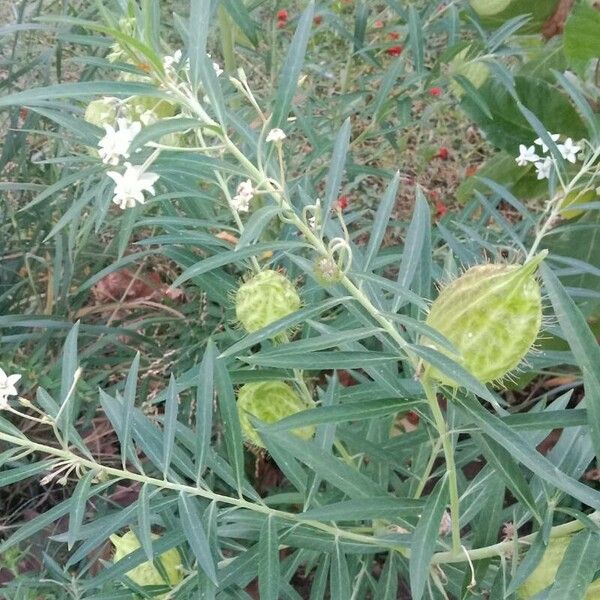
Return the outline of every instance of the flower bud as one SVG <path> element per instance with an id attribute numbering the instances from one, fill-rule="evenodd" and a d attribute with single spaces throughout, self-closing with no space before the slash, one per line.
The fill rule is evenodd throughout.
<path id="1" fill-rule="evenodd" d="M 237 403 L 239 417 L 242 431 L 247 441 L 258 447 L 265 447 L 259 435 L 249 419 L 249 414 L 266 423 L 274 423 L 288 416 L 309 408 L 289 385 L 281 381 L 263 381 L 265 382 L 249 383 L 241 387 L 238 392 Z M 303 439 L 310 439 L 314 434 L 315 426 L 308 426 L 292 430 L 291 433 Z"/>
<path id="2" fill-rule="evenodd" d="M 553 584 L 559 567 L 563 559 L 564 555 L 571 540 L 571 535 L 557 538 L 550 538 L 547 548 L 542 558 L 537 567 L 518 590 L 518 596 L 520 600 L 527 600 L 534 597 L 540 592 Z M 585 600 L 593 600 L 600 598 L 600 579 L 597 579 L 587 588 Z"/>
<path id="3" fill-rule="evenodd" d="M 174 586 L 179 584 L 183 578 L 183 574 L 181 570 L 181 556 L 176 548 L 172 548 L 160 555 L 159 559 L 161 562 L 168 580 L 166 582 L 159 571 L 152 562 L 147 561 L 140 564 L 131 570 L 127 572 L 127 576 L 138 585 L 143 586 L 150 586 L 167 585 Z M 140 543 L 137 537 L 133 531 L 129 531 L 122 536 L 112 535 L 109 538 L 115 547 L 115 551 L 113 561 L 117 562 L 129 554 L 140 548 Z M 159 539 L 158 535 L 152 533 L 152 539 Z M 158 596 L 165 597 L 166 595 Z"/>
<path id="4" fill-rule="evenodd" d="M 541 326 L 542 314 L 542 297 L 540 287 L 535 277 L 536 268 L 546 255 L 545 250 L 523 265 L 489 264 L 472 267 L 442 290 L 432 305 L 426 323 L 444 336 L 454 347 L 459 355 L 453 354 L 449 349 L 425 338 L 422 343 L 448 356 L 460 364 L 480 381 L 485 383 L 500 379 L 516 368 L 535 342 Z M 456 382 L 429 365 L 425 374 L 445 385 L 456 386 Z"/>
<path id="5" fill-rule="evenodd" d="M 284 275 L 272 270 L 265 270 L 257 274 L 240 286 L 235 297 L 235 305 L 236 317 L 246 331 L 250 333 L 259 330 L 273 322 L 278 320 L 298 310 L 301 305 L 301 300 L 294 286 Z"/>
<path id="6" fill-rule="evenodd" d="M 315 277 L 319 284 L 325 286 L 340 282 L 343 276 L 343 274 L 341 270 L 333 256 L 330 255 L 318 258 L 315 263 L 314 270 Z"/>

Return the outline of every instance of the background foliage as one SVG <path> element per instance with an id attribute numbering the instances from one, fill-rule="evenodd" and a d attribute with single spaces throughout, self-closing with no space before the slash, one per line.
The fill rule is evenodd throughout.
<path id="1" fill-rule="evenodd" d="M 585 1 L 574 5 L 562 35 L 543 40 L 538 32 L 554 8 L 552 1 L 529 16 L 521 1 L 491 16 L 477 14 L 477 2 L 264 1 L 58 2 L 39 0 L 3 8 L 0 97 L 3 138 L 0 191 L 0 365 L 8 373 L 22 373 L 19 394 L 33 403 L 18 410 L 47 418 L 44 424 L 6 412 L 0 418 L 1 571 L 5 598 L 180 598 L 515 598 L 553 537 L 574 535 L 546 598 L 583 598 L 600 567 L 596 456 L 600 446 L 599 255 L 596 153 L 577 209 L 560 214 L 561 180 L 538 181 L 534 168 L 515 165 L 517 149 L 549 131 L 589 141 L 590 157 L 600 144 L 598 56 L 600 14 Z M 550 251 L 543 272 L 547 318 L 541 340 L 504 392 L 483 385 L 447 358 L 420 346 L 428 304 L 441 286 L 468 266 L 488 261 L 522 262 L 535 241 Z M 194 95 L 224 129 L 212 131 L 216 145 L 224 131 L 235 146 L 223 152 L 164 150 L 151 168 L 160 174 L 157 195 L 143 205 L 122 212 L 111 204 L 113 186 L 95 152 L 102 130 L 83 119 L 88 103 L 99 96 L 164 97 L 151 76 L 178 47 L 189 57 Z M 296 216 L 321 198 L 324 241 L 348 234 L 353 259 L 344 281 L 324 287 L 314 275 L 318 245 L 283 218 L 277 193 L 263 193 L 250 214 L 234 219 L 224 192 L 250 176 L 262 156 L 267 173 L 281 182 Z M 299 311 L 251 335 L 236 325 L 233 294 L 255 266 L 282 270 L 296 286 L 304 304 Z M 244 445 L 235 402 L 240 384 L 282 379 L 311 395 L 318 405 L 260 430 L 267 452 Z M 172 547 L 181 553 L 184 578 L 181 586 L 143 589 L 125 574 Z M 143 129 L 138 145 L 179 135 L 181 147 L 196 147 L 189 119 L 199 120 L 187 105 L 178 115 Z M 232 77 L 242 82 L 241 68 L 259 108 L 287 133 L 281 166 L 275 151 L 261 153 L 261 120 Z M 462 387 L 428 399 L 410 358 L 416 355 L 453 374 Z M 454 456 L 460 505 L 460 550 L 451 547 L 449 466 L 441 447 L 448 439 Z M 132 528 L 142 547 L 115 564 L 108 536 Z M 559 160 L 562 182 L 574 181 L 580 168 Z M 289 434 L 298 426 L 317 426 L 314 439 L 306 441 Z M 226 70 L 217 79 L 205 51 Z M 126 54 L 110 62 L 115 41 Z M 440 432 L 435 412 L 443 410 L 445 430 Z M 272 335 L 288 331 L 287 344 Z"/>

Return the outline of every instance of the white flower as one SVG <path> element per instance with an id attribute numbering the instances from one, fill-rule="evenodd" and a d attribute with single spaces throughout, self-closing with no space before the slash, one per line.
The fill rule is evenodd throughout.
<path id="1" fill-rule="evenodd" d="M 250 179 L 240 183 L 237 189 L 237 193 L 232 200 L 232 207 L 238 212 L 248 212 L 250 201 L 253 198 L 255 190 Z"/>
<path id="2" fill-rule="evenodd" d="M 543 153 L 547 153 L 549 149 L 547 145 L 545 144 L 541 138 L 537 138 L 534 142 L 535 144 L 540 145 Z M 560 136 L 560 134 L 552 134 L 549 132 L 547 132 L 550 138 L 555 142 L 559 140 Z"/>
<path id="3" fill-rule="evenodd" d="M 6 408 L 8 406 L 7 399 L 10 396 L 18 396 L 18 393 L 16 389 L 15 384 L 20 380 L 21 376 L 20 374 L 7 375 L 4 370 L 0 367 L 0 409 Z"/>
<path id="4" fill-rule="evenodd" d="M 552 166 L 552 161 L 550 157 L 545 157 L 544 161 L 536 162 L 535 164 L 538 181 L 539 180 L 547 179 L 550 175 L 551 170 Z"/>
<path id="5" fill-rule="evenodd" d="M 312 215 L 314 216 L 309 217 L 308 222 L 309 227 L 314 230 L 316 227 L 316 216 Z"/>
<path id="6" fill-rule="evenodd" d="M 124 175 L 114 171 L 107 172 L 107 175 L 113 179 L 115 183 L 113 202 L 123 209 L 134 207 L 138 203 L 143 205 L 145 201 L 144 192 L 155 195 L 154 183 L 160 178 L 158 174 L 144 171 L 142 166 L 133 166 L 129 163 L 125 163 L 126 169 Z"/>
<path id="7" fill-rule="evenodd" d="M 213 62 L 212 64 L 216 75 L 218 78 L 223 72 L 223 70 L 217 62 Z"/>
<path id="8" fill-rule="evenodd" d="M 536 162 L 540 160 L 540 158 L 535 152 L 535 147 L 533 146 L 527 147 L 521 143 L 519 146 L 519 156 L 515 160 L 519 166 L 525 166 L 531 162 Z"/>
<path id="9" fill-rule="evenodd" d="M 574 144 L 572 139 L 570 137 L 566 139 L 564 144 L 560 144 L 557 146 L 563 158 L 571 163 L 575 163 L 577 159 L 577 153 L 581 151 L 581 147 Z"/>
<path id="10" fill-rule="evenodd" d="M 266 142 L 279 142 L 283 140 L 287 137 L 285 133 L 282 129 L 278 128 L 273 128 L 268 133 L 266 138 Z"/>
<path id="11" fill-rule="evenodd" d="M 181 49 L 177 49 L 173 55 L 167 55 L 163 57 L 163 66 L 166 72 L 172 69 L 181 62 L 182 54 Z"/>
<path id="12" fill-rule="evenodd" d="M 140 131 L 142 126 L 140 122 L 136 121 L 130 124 L 127 119 L 119 118 L 117 121 L 118 129 L 116 130 L 110 125 L 104 125 L 106 132 L 105 136 L 98 143 L 99 148 L 98 152 L 103 162 L 114 166 L 118 164 L 121 157 L 128 158 L 129 154 L 128 152 L 132 141 Z"/>

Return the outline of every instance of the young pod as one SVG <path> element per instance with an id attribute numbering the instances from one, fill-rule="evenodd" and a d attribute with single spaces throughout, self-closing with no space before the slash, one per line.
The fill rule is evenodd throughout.
<path id="1" fill-rule="evenodd" d="M 500 380 L 516 368 L 531 348 L 539 333 L 542 321 L 542 294 L 535 273 L 547 252 L 543 251 L 523 265 L 488 264 L 471 267 L 461 276 L 446 286 L 432 304 L 426 323 L 445 337 L 456 349 L 457 354 L 452 353 L 448 348 L 426 338 L 422 338 L 422 343 L 439 351 L 456 361 L 479 380 L 484 383 Z M 427 366 L 425 374 L 443 384 L 455 387 L 457 383 L 433 367 Z"/>
<path id="2" fill-rule="evenodd" d="M 281 381 L 265 381 L 263 382 L 249 383 L 242 386 L 238 392 L 237 401 L 238 413 L 243 434 L 248 442 L 259 447 L 265 447 L 260 437 L 250 420 L 249 414 L 268 424 L 274 423 L 288 416 L 309 408 L 289 385 Z M 293 429 L 291 433 L 303 439 L 310 439 L 314 434 L 315 428 L 311 426 Z"/>

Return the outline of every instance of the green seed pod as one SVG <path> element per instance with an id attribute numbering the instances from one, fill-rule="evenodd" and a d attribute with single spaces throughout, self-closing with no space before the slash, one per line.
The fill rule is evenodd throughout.
<path id="1" fill-rule="evenodd" d="M 479 88 L 485 83 L 489 75 L 489 68 L 485 62 L 469 57 L 471 47 L 469 46 L 455 55 L 449 64 L 449 76 L 459 75 L 466 78 L 475 88 Z M 457 81 L 453 79 L 450 84 L 450 89 L 459 99 L 465 94 L 462 85 Z"/>
<path id="2" fill-rule="evenodd" d="M 294 286 L 284 275 L 272 270 L 265 270 L 254 276 L 239 287 L 235 297 L 235 303 L 236 317 L 246 331 L 250 333 L 259 330 L 273 322 L 278 320 L 298 310 L 301 305 L 301 300 Z"/>
<path id="3" fill-rule="evenodd" d="M 105 125 L 114 125 L 115 121 L 116 123 L 119 99 L 111 97 L 103 97 L 89 103 L 85 111 L 84 118 L 87 122 L 102 128 Z"/>
<path id="4" fill-rule="evenodd" d="M 161 554 L 159 558 L 169 581 L 164 580 L 159 571 L 152 562 L 145 562 L 140 564 L 128 572 L 127 575 L 132 581 L 141 586 L 155 586 L 168 584 L 172 586 L 178 585 L 183 580 L 183 574 L 181 568 L 181 557 L 176 547 L 171 549 Z M 115 551 L 113 561 L 117 562 L 140 547 L 140 543 L 137 537 L 133 531 L 129 531 L 122 536 L 112 535 L 109 538 L 115 547 Z M 152 533 L 152 539 L 157 539 L 161 536 Z M 167 595 L 166 594 L 158 597 L 161 598 Z"/>
<path id="5" fill-rule="evenodd" d="M 288 416 L 309 408 L 289 385 L 281 381 L 266 381 L 246 384 L 239 389 L 237 400 L 238 413 L 243 434 L 248 442 L 259 447 L 264 447 L 259 435 L 251 423 L 248 415 L 252 415 L 266 423 L 274 423 Z M 316 429 L 312 426 L 292 430 L 293 434 L 303 439 L 311 439 Z"/>
<path id="6" fill-rule="evenodd" d="M 432 305 L 426 323 L 450 341 L 458 352 L 458 356 L 435 342 L 425 338 L 422 342 L 455 360 L 479 380 L 485 383 L 500 379 L 516 368 L 535 342 L 541 326 L 542 312 L 542 297 L 540 287 L 535 277 L 536 268 L 546 255 L 545 250 L 523 265 L 489 264 L 472 267 L 442 290 Z M 450 379 L 433 367 L 427 366 L 425 374 L 445 385 L 456 386 L 456 382 Z"/>
<path id="7" fill-rule="evenodd" d="M 522 600 L 527 600 L 534 597 L 540 592 L 554 583 L 559 566 L 562 561 L 567 548 L 571 540 L 571 535 L 558 538 L 551 538 L 547 548 L 540 562 L 537 567 L 518 590 L 518 597 Z M 598 600 L 600 597 L 600 578 L 589 585 L 586 591 L 585 600 Z"/>

